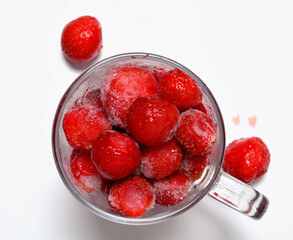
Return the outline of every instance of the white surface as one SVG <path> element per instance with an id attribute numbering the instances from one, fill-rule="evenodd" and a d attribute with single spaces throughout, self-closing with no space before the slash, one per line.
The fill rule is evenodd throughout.
<path id="1" fill-rule="evenodd" d="M 143 240 L 152 239 L 246 239 L 289 239 L 291 233 L 289 220 L 292 213 L 292 139 L 293 131 L 292 88 L 293 74 L 292 70 L 293 48 L 292 16 L 293 4 L 291 0 L 268 1 L 262 0 L 235 1 L 231 0 L 213 1 L 178 0 L 160 1 L 156 0 L 142 1 L 129 0 L 81 1 L 5 1 L 0 4 L 0 24 L 1 28 L 0 47 L 1 84 L 0 105 L 0 127 L 1 170 L 0 179 L 1 192 L 0 217 L 0 239 L 88 239 L 139 239 Z M 155 225 L 133 227 L 108 222 L 92 214 L 73 197 L 63 184 L 56 170 L 51 149 L 51 131 L 54 114 L 60 99 L 69 85 L 87 66 L 78 66 L 67 63 L 60 50 L 60 34 L 66 23 L 82 15 L 93 15 L 99 19 L 103 28 L 104 47 L 99 57 L 94 62 L 119 53 L 141 51 L 159 54 L 178 61 L 195 72 L 209 87 L 214 94 L 220 106 L 226 124 L 227 143 L 239 137 L 260 136 L 267 144 L 271 153 L 271 162 L 269 170 L 265 177 L 253 186 L 269 198 L 270 205 L 266 214 L 262 220 L 256 221 L 240 214 L 208 197 L 189 211 L 169 221 Z M 257 115 L 257 125 L 253 128 L 248 123 L 248 116 Z M 235 126 L 231 118 L 240 113 L 240 126 Z"/>

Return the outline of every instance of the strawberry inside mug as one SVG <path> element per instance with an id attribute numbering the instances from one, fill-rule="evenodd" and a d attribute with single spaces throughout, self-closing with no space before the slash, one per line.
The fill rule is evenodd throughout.
<path id="1" fill-rule="evenodd" d="M 96 214 L 111 221 L 128 224 L 146 224 L 160 222 L 185 211 L 198 202 L 208 194 L 218 180 L 223 161 L 225 146 L 225 135 L 224 126 L 220 110 L 211 92 L 201 80 L 187 68 L 172 60 L 161 56 L 147 53 L 129 53 L 111 57 L 94 65 L 78 77 L 69 88 L 61 100 L 57 110 L 53 127 L 53 150 L 57 167 L 61 177 L 68 188 L 79 201 Z M 97 178 L 101 181 L 93 191 L 89 192 L 79 182 L 70 165 L 70 157 L 77 148 L 72 142 L 88 146 L 84 149 L 77 149 L 88 153 L 97 171 Z M 83 108 L 88 110 L 81 113 L 74 124 L 65 127 L 63 123 L 66 115 L 70 112 Z M 85 137 L 88 133 L 89 126 L 99 129 L 99 134 L 90 134 L 91 144 Z M 187 159 L 195 164 L 182 165 Z M 74 136 L 74 141 L 69 140 L 67 136 Z M 190 96 L 194 96 L 195 101 L 190 101 Z M 194 174 L 194 169 L 199 169 L 198 173 Z M 85 177 L 84 182 L 91 181 Z M 166 158 L 160 156 L 164 154 Z"/>

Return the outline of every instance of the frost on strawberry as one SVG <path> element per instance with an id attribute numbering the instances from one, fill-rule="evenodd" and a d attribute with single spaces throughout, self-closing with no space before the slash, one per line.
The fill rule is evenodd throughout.
<path id="1" fill-rule="evenodd" d="M 83 106 L 81 107 L 75 108 L 69 111 L 64 115 L 63 124 L 63 129 L 67 140 L 69 144 L 73 147 L 77 149 L 84 150 L 91 150 L 93 143 L 98 137 L 101 133 L 112 128 L 108 120 L 103 113 L 99 111 L 96 107 L 88 106 Z"/>
<path id="2" fill-rule="evenodd" d="M 108 117 L 113 125 L 117 126 L 121 128 L 126 128 L 126 118 L 128 111 L 130 107 L 137 98 L 145 96 L 152 96 L 158 94 L 158 88 L 157 83 L 153 75 L 143 69 L 137 67 L 131 66 L 126 66 L 124 67 L 120 67 L 116 69 L 111 72 L 102 85 L 101 90 L 101 99 Z"/>
<path id="3" fill-rule="evenodd" d="M 153 179 L 161 179 L 170 175 L 180 169 L 182 158 L 181 149 L 174 138 L 166 143 L 157 146 L 151 147 L 143 147 L 141 152 L 142 156 L 142 159 L 140 167 L 140 171 L 143 173 L 145 177 Z"/>
<path id="4" fill-rule="evenodd" d="M 164 206 L 170 206 L 175 205 L 184 200 L 190 191 L 192 186 L 190 181 L 187 175 L 182 171 L 177 171 L 177 172 L 163 179 L 153 181 L 152 185 L 156 195 L 156 203 L 157 203 Z"/>
<path id="5" fill-rule="evenodd" d="M 214 144 L 215 145 L 217 132 L 213 122 L 207 115 L 200 111 L 193 109 L 189 109 L 181 114 L 180 117 L 177 131 L 176 132 L 176 137 L 178 141 L 184 149 L 196 155 L 204 155 L 210 153 Z"/>
<path id="6" fill-rule="evenodd" d="M 89 193 L 97 190 L 101 188 L 102 181 L 103 181 L 91 159 L 91 156 L 89 152 L 86 152 L 75 150 L 74 149 L 71 155 L 70 166 L 73 175 L 79 186 L 85 191 Z"/>
<path id="7" fill-rule="evenodd" d="M 117 183 L 111 188 L 108 198 L 110 205 L 122 215 L 130 217 L 137 218 L 142 217 L 145 212 L 153 207 L 155 202 L 155 195 L 152 189 L 150 184 L 144 179 L 138 176 L 132 176 Z"/>
<path id="8" fill-rule="evenodd" d="M 134 172 L 141 162 L 141 156 L 138 144 L 129 136 L 123 133 L 121 133 L 111 130 L 109 130 L 102 133 L 95 142 L 92 151 L 92 158 L 96 165 L 98 171 L 102 177 L 111 180 L 116 180 L 121 179 L 129 175 Z"/>
<path id="9" fill-rule="evenodd" d="M 183 171 L 187 174 L 192 181 L 195 181 L 200 178 L 203 172 L 207 165 L 207 161 L 209 156 L 208 154 L 204 155 L 195 155 L 185 150 L 186 151 L 183 151 L 182 163 L 181 167 Z"/>
<path id="10" fill-rule="evenodd" d="M 104 109 L 100 98 L 100 89 L 95 89 L 89 92 L 87 90 L 82 97 L 77 99 L 74 105 L 77 107 L 85 106 L 86 105 L 95 107 L 100 111 L 104 113 Z"/>

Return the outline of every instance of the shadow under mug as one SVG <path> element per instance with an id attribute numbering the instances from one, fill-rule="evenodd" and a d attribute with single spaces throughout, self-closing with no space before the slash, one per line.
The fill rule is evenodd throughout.
<path id="1" fill-rule="evenodd" d="M 224 159 L 225 145 L 225 132 L 224 125 L 220 110 L 216 101 L 211 92 L 201 79 L 188 69 L 182 65 L 172 60 L 162 56 L 148 53 L 126 53 L 107 58 L 97 63 L 88 69 L 75 80 L 64 94 L 57 109 L 53 125 L 52 138 L 53 153 L 55 160 L 56 166 L 64 183 L 71 193 L 85 206 L 95 214 L 103 218 L 114 222 L 132 225 L 141 225 L 157 223 L 169 219 L 182 213 L 195 205 L 204 197 L 208 195 L 216 199 L 234 209 L 246 215 L 255 219 L 260 219 L 266 211 L 269 202 L 267 198 L 253 188 L 238 180 L 222 171 L 222 164 Z M 95 89 L 99 89 L 104 78 L 108 74 L 115 68 L 123 65 L 134 65 L 139 67 L 143 67 L 150 71 L 154 71 L 154 69 L 163 69 L 168 70 L 177 68 L 184 72 L 198 83 L 211 110 L 210 116 L 213 120 L 217 129 L 217 140 L 208 159 L 208 164 L 201 178 L 194 183 L 191 191 L 185 199 L 177 205 L 166 207 L 156 204 L 155 207 L 145 213 L 142 218 L 130 218 L 122 216 L 111 208 L 107 200 L 107 196 L 100 191 L 96 191 L 89 194 L 82 190 L 75 181 L 70 168 L 70 156 L 73 148 L 67 143 L 62 127 L 62 121 L 65 113 L 86 93 Z"/>

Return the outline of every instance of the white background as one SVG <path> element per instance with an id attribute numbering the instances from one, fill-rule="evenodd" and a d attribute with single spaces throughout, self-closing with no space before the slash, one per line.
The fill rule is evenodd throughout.
<path id="1" fill-rule="evenodd" d="M 0 180 L 1 201 L 0 208 L 0 239 L 52 239 L 56 240 L 73 239 L 126 239 L 214 239 L 237 240 L 282 239 L 292 239 L 290 220 L 293 212 L 292 203 L 292 160 L 293 112 L 292 108 L 293 54 L 293 2 L 289 0 L 248 0 L 244 1 L 226 0 L 179 0 L 160 1 L 156 0 L 140 1 L 130 0 L 56 1 L 21 0 L 0 2 L 0 63 L 1 69 L 0 84 L 0 157 L 1 161 Z M 270 205 L 266 214 L 260 221 L 253 220 L 225 206 L 213 199 L 207 197 L 189 211 L 167 222 L 148 226 L 127 226 L 109 222 L 92 214 L 73 197 L 62 183 L 55 166 L 51 146 L 51 131 L 54 114 L 60 99 L 73 80 L 90 65 L 74 65 L 65 60 L 60 49 L 60 35 L 65 24 L 81 15 L 91 15 L 98 18 L 103 28 L 103 49 L 99 57 L 89 64 L 113 55 L 126 52 L 141 51 L 163 55 L 179 62 L 195 72 L 209 86 L 220 106 L 224 118 L 228 143 L 237 138 L 253 136 L 261 137 L 269 147 L 271 154 L 271 162 L 267 175 L 252 186 L 269 197 Z M 258 118 L 255 128 L 249 125 L 248 118 L 254 115 Z M 232 119 L 239 114 L 240 125 L 234 125 Z"/>

